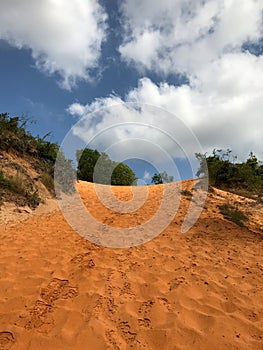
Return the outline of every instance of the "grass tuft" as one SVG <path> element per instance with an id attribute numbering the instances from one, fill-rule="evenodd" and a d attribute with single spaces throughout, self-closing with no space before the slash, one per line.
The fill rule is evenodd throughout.
<path id="1" fill-rule="evenodd" d="M 218 207 L 221 213 L 222 215 L 223 213 L 224 218 L 242 227 L 246 227 L 245 226 L 244 222 L 248 221 L 248 217 L 242 212 L 231 205 L 229 204 L 222 204 L 224 205 L 219 205 Z"/>

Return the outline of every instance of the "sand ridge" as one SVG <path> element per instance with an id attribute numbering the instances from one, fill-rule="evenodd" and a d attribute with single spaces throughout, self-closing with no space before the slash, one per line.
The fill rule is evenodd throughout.
<path id="1" fill-rule="evenodd" d="M 256 208 L 252 202 L 217 190 L 209 194 L 205 209 L 197 222 L 187 234 L 180 234 L 180 227 L 190 202 L 188 196 L 182 196 L 178 212 L 166 230 L 153 240 L 143 245 L 125 249 L 112 249 L 96 245 L 80 237 L 67 223 L 59 211 L 31 216 L 23 222 L 3 223 L 0 228 L 0 349 L 58 350 L 67 349 L 81 350 L 128 349 L 163 349 L 167 350 L 186 349 L 262 349 L 263 339 L 263 296 L 262 277 L 263 273 L 262 248 L 262 207 Z M 79 182 L 79 190 L 86 205 L 92 207 L 97 218 L 108 225 L 124 227 L 130 219 L 135 225 L 143 221 L 154 212 L 162 194 L 162 186 L 153 186 L 144 210 L 138 210 L 135 218 L 128 214 L 118 214 L 102 207 L 96 198 L 92 184 Z M 242 228 L 225 220 L 216 206 L 227 201 L 240 203 L 251 214 L 248 228 Z M 114 191 L 121 200 L 129 200 L 131 195 L 128 188 L 114 187 Z M 183 182 L 183 190 L 192 190 L 192 181 Z"/>

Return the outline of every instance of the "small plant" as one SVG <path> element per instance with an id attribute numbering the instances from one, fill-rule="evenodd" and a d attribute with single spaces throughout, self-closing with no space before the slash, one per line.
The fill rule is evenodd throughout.
<path id="1" fill-rule="evenodd" d="M 14 176 L 10 176 L 8 179 L 9 182 L 11 186 L 11 188 L 10 188 L 12 192 L 25 196 L 27 192 L 27 189 L 22 178 L 18 175 Z"/>
<path id="2" fill-rule="evenodd" d="M 50 193 L 54 194 L 54 181 L 53 177 L 49 174 L 44 172 L 42 172 L 39 177 L 44 186 L 45 186 Z"/>
<path id="3" fill-rule="evenodd" d="M 11 184 L 9 180 L 5 178 L 2 171 L 0 171 L 0 188 L 2 189 L 6 189 L 10 190 L 11 188 Z"/>
<path id="4" fill-rule="evenodd" d="M 181 193 L 183 196 L 192 197 L 192 193 L 190 191 L 186 190 L 182 190 Z"/>
<path id="5" fill-rule="evenodd" d="M 0 202 L 2 204 L 5 198 L 10 198 L 17 202 L 21 206 L 28 205 L 32 208 L 36 208 L 40 204 L 41 200 L 38 193 L 38 190 L 34 190 L 32 186 L 25 182 L 25 181 L 21 176 L 17 174 L 16 176 L 5 177 L 2 171 L 0 171 L 0 182 L 1 198 Z M 14 199 L 14 195 L 16 195 L 16 199 Z"/>
<path id="6" fill-rule="evenodd" d="M 229 204 L 222 204 L 224 205 L 219 205 L 218 207 L 221 213 L 222 215 L 223 213 L 224 218 L 235 223 L 240 226 L 242 227 L 246 226 L 244 224 L 245 221 L 248 221 L 248 217 L 242 212 L 231 205 Z"/>
<path id="7" fill-rule="evenodd" d="M 27 193 L 26 195 L 27 203 L 30 207 L 34 209 L 40 204 L 41 200 L 40 196 L 39 198 L 38 190 L 35 190 L 35 191 L 31 193 Z"/>

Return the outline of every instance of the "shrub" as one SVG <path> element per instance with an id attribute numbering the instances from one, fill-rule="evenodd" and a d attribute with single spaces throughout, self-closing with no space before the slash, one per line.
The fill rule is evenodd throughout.
<path id="1" fill-rule="evenodd" d="M 202 174 L 209 176 L 209 185 L 235 192 L 242 190 L 248 192 L 259 194 L 263 195 L 263 165 L 255 156 L 251 151 L 249 158 L 244 162 L 240 163 L 236 163 L 237 157 L 232 156 L 230 149 L 225 152 L 221 150 L 214 150 L 212 154 L 208 156 L 204 154 L 197 153 L 196 156 L 199 161 L 200 165 L 196 175 L 199 176 Z"/>
<path id="2" fill-rule="evenodd" d="M 41 198 L 39 197 L 38 190 L 36 190 L 31 193 L 26 193 L 27 204 L 32 208 L 36 208 L 41 202 Z"/>
<path id="3" fill-rule="evenodd" d="M 53 177 L 49 174 L 44 172 L 42 172 L 39 177 L 40 180 L 46 188 L 50 193 L 54 194 L 54 181 Z"/>
<path id="4" fill-rule="evenodd" d="M 36 148 L 40 157 L 47 160 L 53 162 L 51 163 L 55 163 L 59 148 L 58 144 L 57 143 L 53 143 L 45 140 L 49 135 L 50 137 L 50 132 L 43 137 L 42 138 L 38 136 L 35 138 L 36 144 Z"/>
<path id="5" fill-rule="evenodd" d="M 0 171 L 0 188 L 2 189 L 6 189 L 11 190 L 11 184 L 9 180 L 5 178 L 2 171 Z"/>
<path id="6" fill-rule="evenodd" d="M 47 140 L 50 135 L 50 132 L 43 137 L 38 136 L 34 137 L 26 128 L 29 119 L 24 117 L 10 117 L 8 113 L 0 113 L 0 150 L 8 151 L 14 151 L 28 160 L 38 173 L 41 173 L 40 178 L 49 191 L 54 195 L 54 188 L 53 179 L 55 163 L 58 157 L 60 162 L 61 158 L 66 165 L 63 170 L 67 170 L 58 176 L 59 180 L 61 180 L 61 191 L 67 191 L 72 190 L 72 175 L 74 172 L 71 161 L 65 159 L 64 155 L 60 152 L 58 144 Z M 3 181 L 3 175 L 0 180 L 2 182 L 1 186 L 6 188 L 10 185 L 11 186 L 13 191 L 23 192 L 24 184 L 19 183 L 20 180 L 14 178 L 9 181 Z M 22 174 L 27 175 L 19 164 L 14 163 L 9 164 Z M 29 191 L 32 194 L 33 187 Z M 9 183 L 11 180 L 12 184 Z"/>
<path id="7" fill-rule="evenodd" d="M 0 187 L 2 191 L 1 196 L 1 203 L 4 198 L 12 199 L 21 205 L 27 205 L 32 208 L 36 208 L 40 204 L 41 200 L 38 193 L 38 189 L 34 190 L 29 184 L 25 183 L 25 181 L 22 177 L 17 174 L 16 176 L 11 176 L 7 178 L 3 175 L 2 171 L 0 171 Z M 5 193 L 9 194 L 8 196 L 4 196 L 4 192 Z M 14 198 L 14 193 L 18 197 Z M 13 194 L 11 197 L 10 198 L 10 194 Z"/>
<path id="8" fill-rule="evenodd" d="M 192 197 L 192 193 L 190 191 L 186 190 L 182 190 L 181 193 L 183 196 Z"/>
<path id="9" fill-rule="evenodd" d="M 8 179 L 9 182 L 11 186 L 11 188 L 10 188 L 12 192 L 25 196 L 27 192 L 27 190 L 26 186 L 25 186 L 22 178 L 18 175 L 14 176 L 10 176 Z"/>
<path id="10" fill-rule="evenodd" d="M 229 204 L 222 204 L 224 205 L 219 205 L 218 207 L 221 213 L 222 215 L 223 213 L 224 218 L 235 223 L 240 226 L 242 227 L 246 226 L 244 224 L 245 221 L 248 221 L 248 217 L 245 214 Z"/>

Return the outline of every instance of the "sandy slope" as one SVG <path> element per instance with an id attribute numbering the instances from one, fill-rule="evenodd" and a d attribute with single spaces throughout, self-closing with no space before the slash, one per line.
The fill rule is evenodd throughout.
<path id="1" fill-rule="evenodd" d="M 197 224 L 186 234 L 180 234 L 180 226 L 190 202 L 188 196 L 183 196 L 178 212 L 167 229 L 155 239 L 143 245 L 127 249 L 114 249 L 101 247 L 83 239 L 67 224 L 59 210 L 40 215 L 33 215 L 24 222 L 4 224 L 0 227 L 0 349 L 58 350 L 63 349 L 77 350 L 132 349 L 247 349 L 263 349 L 263 294 L 262 277 L 263 273 L 262 254 L 263 250 L 262 217 L 262 208 L 254 206 L 252 202 L 221 191 L 209 194 L 206 206 Z M 150 192 L 147 203 L 134 214 L 117 214 L 102 206 L 96 198 L 92 184 L 80 183 L 79 188 L 84 201 L 96 217 L 106 225 L 125 227 L 142 223 L 152 215 L 158 206 L 162 193 L 162 186 L 149 187 Z M 235 203 L 251 213 L 248 228 L 241 228 L 221 217 L 216 206 L 227 201 Z M 130 188 L 114 188 L 116 195 L 122 200 L 129 200 L 131 196 Z M 192 182 L 184 182 L 184 188 L 191 189 Z"/>

